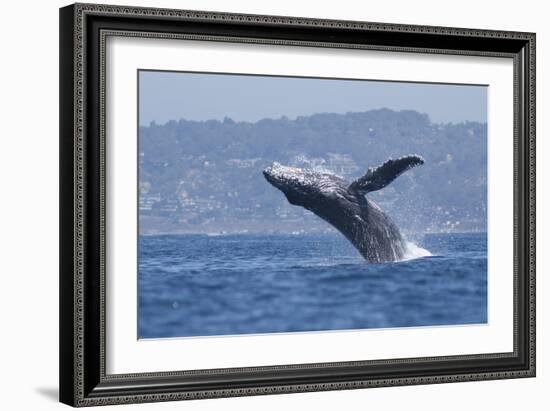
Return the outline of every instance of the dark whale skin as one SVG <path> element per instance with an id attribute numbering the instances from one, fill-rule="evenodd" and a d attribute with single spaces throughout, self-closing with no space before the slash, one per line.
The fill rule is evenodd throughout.
<path id="1" fill-rule="evenodd" d="M 395 223 L 373 201 L 366 198 L 364 194 L 384 187 L 405 171 L 424 162 L 421 156 L 411 155 L 394 160 L 389 160 L 381 166 L 369 169 L 365 175 L 351 183 L 336 175 L 311 170 L 288 167 L 275 163 L 263 171 L 266 180 L 283 192 L 291 204 L 304 207 L 330 224 L 346 237 L 369 263 L 380 263 L 403 260 L 405 253 L 405 241 Z"/>

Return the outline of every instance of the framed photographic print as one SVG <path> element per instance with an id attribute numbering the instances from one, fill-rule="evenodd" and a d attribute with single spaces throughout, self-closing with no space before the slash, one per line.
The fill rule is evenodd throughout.
<path id="1" fill-rule="evenodd" d="M 60 401 L 80 406 L 527 377 L 535 375 L 535 34 L 528 33 L 82 4 L 60 9 L 60 146 L 61 152 Z"/>

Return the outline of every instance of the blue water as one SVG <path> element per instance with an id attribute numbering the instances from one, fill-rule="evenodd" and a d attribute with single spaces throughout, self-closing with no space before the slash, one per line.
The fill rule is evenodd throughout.
<path id="1" fill-rule="evenodd" d="M 402 262 L 368 265 L 342 236 L 336 235 L 232 235 L 222 236 L 188 235 L 140 236 L 139 284 L 139 338 L 149 338 L 307 331 L 487 323 L 487 253 L 486 234 L 449 234 L 427 235 L 417 241 L 417 245 L 430 251 L 432 255 Z"/>

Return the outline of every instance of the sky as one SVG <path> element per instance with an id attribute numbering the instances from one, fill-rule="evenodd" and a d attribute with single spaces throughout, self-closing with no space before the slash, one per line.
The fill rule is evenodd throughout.
<path id="1" fill-rule="evenodd" d="M 359 112 L 383 108 L 395 110 L 413 110 L 427 114 L 434 123 L 473 121 L 487 122 L 487 87 L 482 85 L 452 85 L 448 84 L 304 78 L 223 74 L 213 74 L 159 71 L 139 71 L 139 125 L 148 125 L 152 122 L 163 124 L 171 120 L 223 120 L 226 116 L 236 121 L 255 122 L 264 118 L 278 118 L 285 116 L 291 119 L 302 116 L 325 112 L 336 113 Z"/>

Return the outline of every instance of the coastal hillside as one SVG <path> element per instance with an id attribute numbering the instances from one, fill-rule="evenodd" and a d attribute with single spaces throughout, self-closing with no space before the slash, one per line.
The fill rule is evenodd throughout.
<path id="1" fill-rule="evenodd" d="M 408 171 L 384 189 L 370 195 L 407 233 L 486 231 L 487 201 L 487 125 L 483 123 L 433 124 L 427 115 L 412 111 L 381 110 L 341 114 L 323 113 L 295 118 L 264 119 L 254 123 L 234 121 L 230 119 L 203 121 L 178 120 L 161 125 L 153 123 L 139 129 L 139 192 L 140 234 L 171 233 L 208 233 L 265 232 L 294 233 L 331 231 L 331 227 L 304 209 L 290 205 L 282 194 L 265 181 L 261 170 L 275 161 L 287 165 L 312 168 L 341 175 L 351 181 L 365 172 L 369 166 L 375 166 L 392 157 L 413 153 L 422 155 L 426 161 L 424 165 Z"/>

